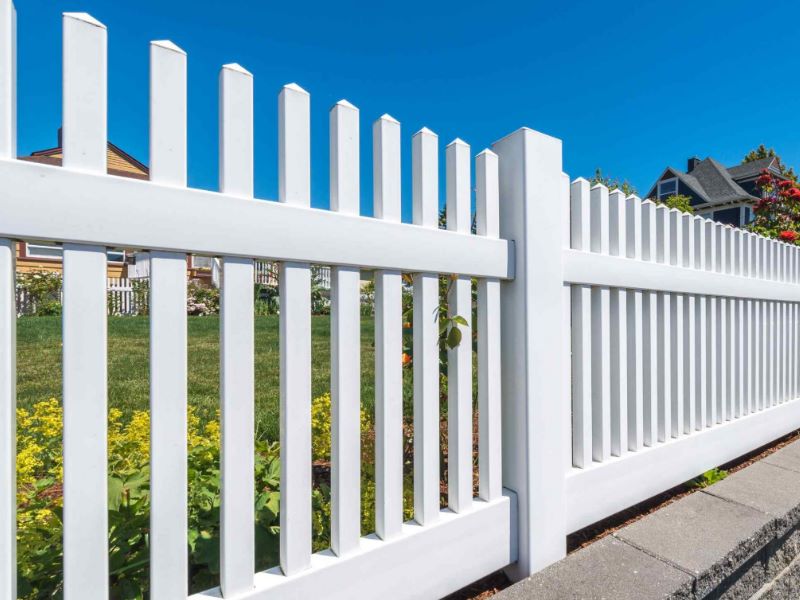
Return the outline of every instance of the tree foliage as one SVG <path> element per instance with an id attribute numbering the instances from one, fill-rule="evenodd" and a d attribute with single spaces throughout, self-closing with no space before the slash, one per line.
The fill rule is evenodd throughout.
<path id="1" fill-rule="evenodd" d="M 690 205 L 691 197 L 680 194 L 673 194 L 664 199 L 663 203 L 670 209 L 675 208 L 681 211 L 681 212 L 693 214 L 695 209 Z"/>
<path id="2" fill-rule="evenodd" d="M 598 167 L 590 181 L 591 185 L 601 184 L 608 188 L 610 192 L 619 188 L 625 196 L 638 195 L 636 188 L 631 183 L 626 180 L 621 181 L 617 178 L 612 178 L 611 176 L 603 174 L 601 168 Z"/>

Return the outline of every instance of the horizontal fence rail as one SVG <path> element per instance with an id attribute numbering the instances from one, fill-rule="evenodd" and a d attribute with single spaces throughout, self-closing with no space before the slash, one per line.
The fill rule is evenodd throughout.
<path id="1" fill-rule="evenodd" d="M 505 240 L 432 229 L 394 222 L 274 202 L 254 202 L 235 196 L 99 174 L 76 172 L 48 165 L 0 159 L 0 178 L 7 184 L 6 204 L 0 228 L 0 237 L 83 243 L 117 247 L 280 260 L 302 260 L 321 264 L 357 266 L 367 269 L 390 269 L 460 274 L 478 277 L 511 278 L 514 273 L 512 244 Z M 91 220 L 75 221 L 75 213 L 94 215 Z M 186 227 L 185 214 L 193 214 L 192 227 Z M 133 213 L 128 208 L 135 204 L 141 208 Z"/>

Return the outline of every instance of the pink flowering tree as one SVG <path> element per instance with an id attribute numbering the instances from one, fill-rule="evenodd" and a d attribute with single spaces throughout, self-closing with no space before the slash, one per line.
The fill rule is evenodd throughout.
<path id="1" fill-rule="evenodd" d="M 750 226 L 750 230 L 767 237 L 779 239 L 787 243 L 796 244 L 800 241 L 800 189 L 794 181 L 777 177 L 765 169 L 761 174 L 756 183 L 761 194 L 761 198 L 754 207 L 754 220 Z"/>

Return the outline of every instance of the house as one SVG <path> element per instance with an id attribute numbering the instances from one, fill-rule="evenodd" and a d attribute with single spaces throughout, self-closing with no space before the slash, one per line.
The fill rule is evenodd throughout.
<path id="1" fill-rule="evenodd" d="M 62 246 L 42 241 L 31 240 L 17 243 L 17 272 L 48 271 L 62 272 Z M 107 172 L 111 175 L 145 180 L 149 179 L 149 171 L 147 166 L 109 141 L 107 148 Z M 109 249 L 107 276 L 111 278 L 119 278 L 143 276 L 149 276 L 149 265 L 137 270 L 135 260 L 147 261 L 147 255 L 143 253 L 136 253 L 123 249 Z M 17 157 L 21 160 L 57 166 L 61 166 L 63 155 L 61 129 L 58 129 L 58 145 L 53 148 L 36 151 L 29 156 Z M 212 261 L 210 257 L 202 257 L 188 256 L 187 261 L 187 271 L 190 278 L 210 281 Z"/>
<path id="2" fill-rule="evenodd" d="M 667 197 L 678 194 L 688 196 L 696 213 L 720 222 L 736 226 L 744 226 L 753 219 L 752 206 L 760 199 L 760 193 L 756 186 L 756 181 L 763 170 L 768 170 L 780 179 L 787 179 L 780 172 L 778 158 L 770 157 L 727 168 L 711 157 L 701 160 L 696 157 L 688 159 L 686 173 L 672 167 L 667 167 L 651 188 L 646 197 L 658 201 L 664 201 Z"/>

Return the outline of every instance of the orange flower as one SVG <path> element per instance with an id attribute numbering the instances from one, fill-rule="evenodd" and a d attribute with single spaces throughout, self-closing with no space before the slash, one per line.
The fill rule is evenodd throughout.
<path id="1" fill-rule="evenodd" d="M 402 361 L 403 365 L 407 365 L 411 363 L 412 361 L 412 357 L 408 354 L 403 352 L 402 357 Z"/>

